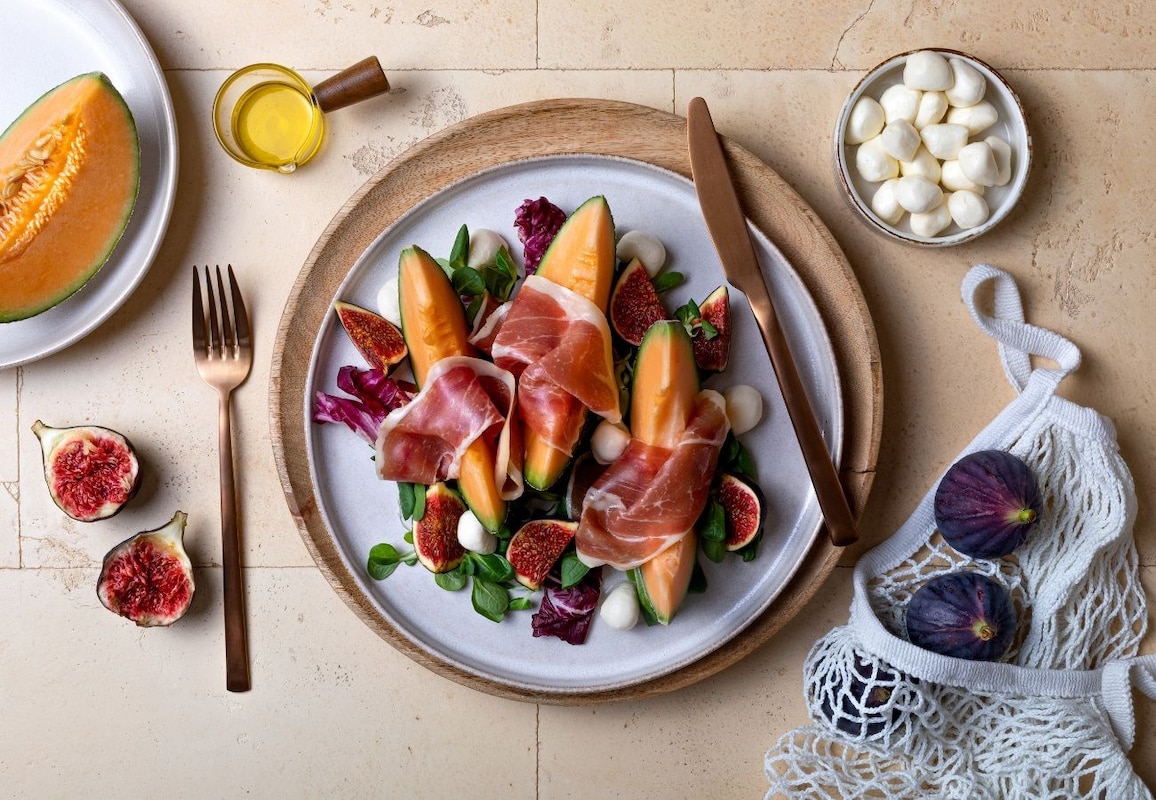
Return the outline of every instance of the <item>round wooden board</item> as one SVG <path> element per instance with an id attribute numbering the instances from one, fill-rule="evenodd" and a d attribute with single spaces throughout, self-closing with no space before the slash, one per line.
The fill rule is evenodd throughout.
<path id="1" fill-rule="evenodd" d="M 684 118 L 642 106 L 603 100 L 571 99 L 542 101 L 509 107 L 468 119 L 426 139 L 383 168 L 336 215 L 315 246 L 299 274 L 283 312 L 273 354 L 270 385 L 271 432 L 276 460 L 286 499 L 308 549 L 330 584 L 362 620 L 397 649 L 436 673 L 473 688 L 502 697 L 549 704 L 580 705 L 644 698 L 692 684 L 736 662 L 772 637 L 814 595 L 835 566 L 840 552 L 821 534 L 799 571 L 767 610 L 737 637 L 690 665 L 648 681 L 612 691 L 554 693 L 525 690 L 471 674 L 430 656 L 384 622 L 344 565 L 318 507 L 307 458 L 303 397 L 313 344 L 340 283 L 373 240 L 404 213 L 432 193 L 484 169 L 529 157 L 572 154 L 612 155 L 639 160 L 691 177 Z M 854 275 L 843 253 L 810 207 L 774 171 L 736 143 L 723 142 L 746 213 L 794 266 L 817 304 L 835 350 L 846 413 L 842 476 L 856 514 L 860 514 L 871 487 L 881 434 L 882 388 L 879 351 L 873 324 Z"/>

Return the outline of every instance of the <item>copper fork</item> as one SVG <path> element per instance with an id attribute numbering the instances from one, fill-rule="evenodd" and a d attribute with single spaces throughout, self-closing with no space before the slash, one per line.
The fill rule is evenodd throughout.
<path id="1" fill-rule="evenodd" d="M 216 291 L 207 264 L 205 268 L 206 298 L 202 299 L 201 281 L 195 266 L 192 299 L 192 325 L 195 362 L 202 379 L 219 394 L 219 444 L 221 499 L 222 559 L 224 578 L 224 605 L 227 690 L 235 692 L 249 691 L 250 681 L 245 609 L 230 419 L 231 392 L 244 381 L 251 369 L 252 355 L 249 320 L 231 265 L 228 266 L 228 294 L 223 281 L 220 268 L 216 266 Z"/>

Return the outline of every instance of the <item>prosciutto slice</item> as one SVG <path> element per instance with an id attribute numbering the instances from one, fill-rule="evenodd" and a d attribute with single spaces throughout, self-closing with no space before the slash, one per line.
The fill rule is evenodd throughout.
<path id="1" fill-rule="evenodd" d="M 575 540 L 578 557 L 591 568 L 605 563 L 623 571 L 638 566 L 679 541 L 693 526 L 705 507 L 720 451 L 730 427 L 725 412 L 725 401 L 716 391 L 704 390 L 699 395 L 686 428 L 674 447 L 668 450 L 633 438 L 623 453 L 587 491 Z"/>
<path id="2" fill-rule="evenodd" d="M 438 361 L 430 368 L 420 392 L 408 404 L 389 413 L 381 425 L 375 445 L 378 475 L 386 480 L 427 484 L 459 477 L 462 455 L 477 440 L 486 438 L 495 448 L 495 483 L 503 499 L 512 500 L 522 494 L 521 450 L 517 427 L 511 424 L 515 401 L 515 380 L 509 372 L 481 359 L 455 355 Z"/>
<path id="3" fill-rule="evenodd" d="M 582 419 L 578 411 L 583 407 L 612 422 L 620 422 L 619 392 L 612 361 L 610 331 L 603 311 L 583 296 L 537 275 L 527 277 L 503 316 L 491 350 L 496 365 L 510 371 L 518 380 L 518 410 L 524 425 L 554 448 L 569 452 L 577 438 Z"/>

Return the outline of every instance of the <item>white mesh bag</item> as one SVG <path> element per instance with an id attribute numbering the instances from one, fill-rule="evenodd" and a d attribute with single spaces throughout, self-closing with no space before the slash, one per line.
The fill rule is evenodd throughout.
<path id="1" fill-rule="evenodd" d="M 1058 383 L 1080 363 L 1078 347 L 1056 333 L 1025 323 L 1019 292 L 1011 275 L 986 264 L 972 268 L 963 281 L 963 298 L 980 328 L 997 341 L 1005 372 L 1019 395 L 961 452 L 1004 449 L 1028 462 L 1045 503 L 1032 536 L 1010 556 L 991 560 L 972 559 L 953 550 L 935 530 L 933 486 L 898 532 L 862 557 L 856 566 L 850 621 L 817 641 L 804 665 L 806 698 L 813 724 L 787 733 L 766 754 L 767 798 L 1095 798 L 1125 800 L 1153 797 L 1126 759 L 1135 737 L 1133 686 L 1156 700 L 1156 656 L 1136 656 L 1149 620 L 1132 533 L 1137 504 L 1132 477 L 1119 454 L 1110 420 L 1054 394 Z M 905 637 L 905 606 L 915 590 L 930 578 L 962 567 L 989 576 L 1007 588 L 1018 613 L 1017 635 L 1010 651 L 1000 662 L 979 662 L 939 655 L 913 645 Z M 991 316 L 978 309 L 977 292 L 994 283 L 994 308 Z M 1049 358 L 1056 367 L 1031 369 L 1030 355 Z"/>

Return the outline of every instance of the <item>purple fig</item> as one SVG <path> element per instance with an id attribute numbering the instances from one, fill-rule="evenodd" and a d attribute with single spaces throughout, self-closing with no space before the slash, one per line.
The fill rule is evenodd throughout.
<path id="1" fill-rule="evenodd" d="M 1001 450 L 984 450 L 964 456 L 949 469 L 938 485 L 934 500 L 934 510 L 937 527 L 944 539 L 959 552 L 975 558 L 997 558 L 1009 554 L 1022 544 L 1035 526 L 1041 510 L 1041 499 L 1035 478 L 1027 464 L 1015 456 Z"/>
<path id="2" fill-rule="evenodd" d="M 960 571 L 940 575 L 928 581 L 916 591 L 907 606 L 906 627 L 909 640 L 915 645 L 943 655 L 972 660 L 994 661 L 1000 658 L 1008 649 L 1015 635 L 1016 614 L 1009 596 L 1002 586 L 990 578 L 974 572 Z"/>

